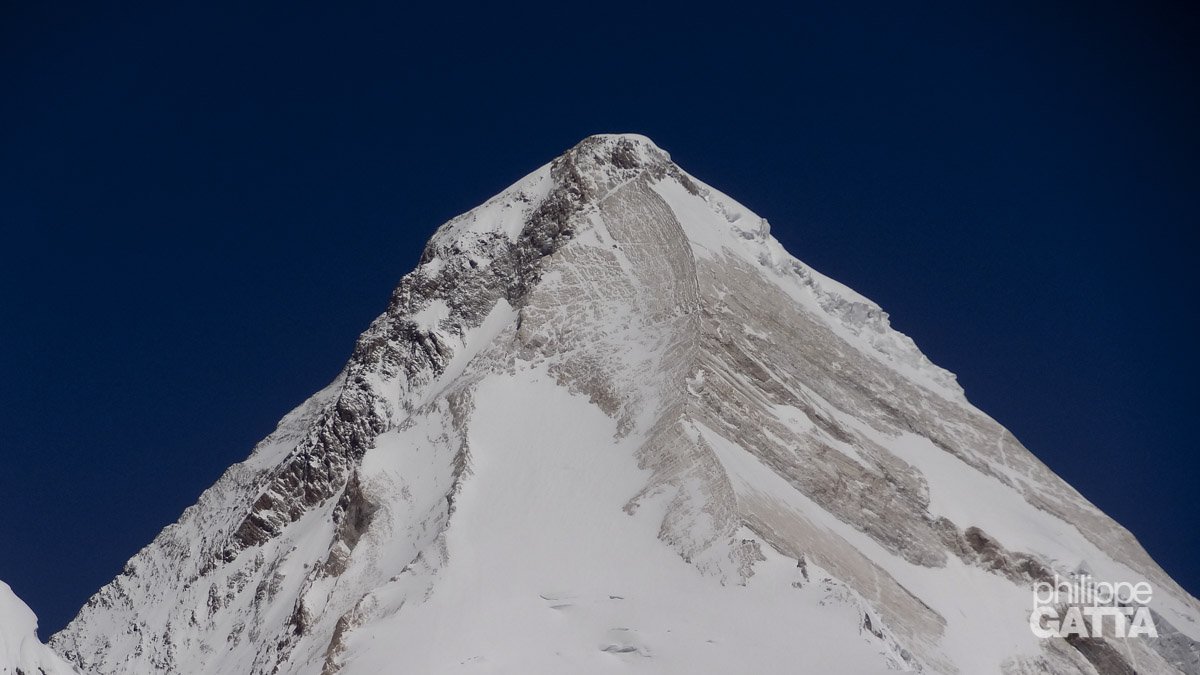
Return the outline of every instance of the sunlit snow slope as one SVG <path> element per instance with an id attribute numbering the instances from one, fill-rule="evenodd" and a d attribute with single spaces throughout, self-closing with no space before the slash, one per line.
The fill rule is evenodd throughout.
<path id="1" fill-rule="evenodd" d="M 660 673 L 877 673 L 891 669 L 943 673 L 1197 673 L 1200 606 L 1150 559 L 1133 537 L 1047 469 L 1001 426 L 969 404 L 951 374 L 931 364 L 875 304 L 792 258 L 769 234 L 766 220 L 684 172 L 646 138 L 593 136 L 476 209 L 442 226 L 334 382 L 284 419 L 271 435 L 127 565 L 50 645 L 86 673 L 601 673 L 633 670 Z M 1102 580 L 1150 582 L 1159 638 L 1038 639 L 1028 627 L 1033 583 L 1083 570 Z"/>
<path id="2" fill-rule="evenodd" d="M 37 620 L 32 610 L 21 601 L 4 582 L 0 582 L 0 675 L 64 675 L 75 674 L 75 670 L 39 641 L 37 635 Z"/>

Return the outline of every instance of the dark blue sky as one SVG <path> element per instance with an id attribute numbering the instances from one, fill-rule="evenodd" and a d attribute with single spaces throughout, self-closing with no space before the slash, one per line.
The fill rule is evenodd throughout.
<path id="1" fill-rule="evenodd" d="M 1027 2 L 981 11 L 956 2 L 654 8 L 631 4 L 416 8 L 404 3 L 46 3 L 0 4 L 0 575 L 41 615 L 43 637 L 65 625 L 80 605 L 296 405 L 331 379 L 434 229 L 594 132 L 648 134 L 688 170 L 770 219 L 776 236 L 798 257 L 879 302 L 936 363 L 957 372 L 970 400 L 1011 429 L 1040 458 L 1138 536 L 1157 561 L 1194 593 L 1200 591 L 1197 422 L 1197 227 L 1200 223 L 1200 136 L 1195 11 L 1172 5 Z"/>

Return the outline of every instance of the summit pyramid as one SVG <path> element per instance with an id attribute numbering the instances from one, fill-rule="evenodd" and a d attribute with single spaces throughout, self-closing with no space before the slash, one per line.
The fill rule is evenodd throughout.
<path id="1" fill-rule="evenodd" d="M 83 673 L 346 675 L 385 673 L 883 673 L 1200 673 L 1200 604 L 1157 566 L 1132 536 L 1042 464 L 997 422 L 969 404 L 953 375 L 931 363 L 876 304 L 795 259 L 772 237 L 765 219 L 674 165 L 667 153 L 637 134 L 591 136 L 487 202 L 440 227 L 333 382 L 301 405 L 95 595 L 49 646 Z M 1030 626 L 1036 588 L 1085 574 L 1097 581 L 1146 583 L 1157 637 L 1038 637 Z"/>

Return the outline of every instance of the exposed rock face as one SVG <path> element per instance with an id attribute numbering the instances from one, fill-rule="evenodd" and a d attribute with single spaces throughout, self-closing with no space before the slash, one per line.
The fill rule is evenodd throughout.
<path id="1" fill-rule="evenodd" d="M 765 220 L 683 172 L 654 144 L 639 136 L 596 136 L 585 141 L 480 207 L 444 225 L 362 337 L 341 376 L 299 408 L 101 590 L 51 645 L 86 673 L 375 673 L 384 663 L 408 671 L 598 672 L 648 658 L 658 672 L 749 672 L 821 656 L 828 671 L 873 667 L 944 673 L 1196 672 L 1199 606 L 1151 560 L 1132 537 L 1046 468 L 1003 428 L 967 402 L 952 375 L 930 363 L 876 305 L 791 258 L 771 236 Z M 1072 572 L 1085 559 L 1098 579 L 1149 581 L 1161 639 L 1036 639 L 1028 627 L 1032 584 Z M 474 624 L 494 608 L 497 621 Z"/>

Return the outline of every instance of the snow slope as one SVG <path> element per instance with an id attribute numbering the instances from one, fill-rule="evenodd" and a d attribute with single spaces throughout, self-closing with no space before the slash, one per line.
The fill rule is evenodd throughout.
<path id="1" fill-rule="evenodd" d="M 37 618 L 31 609 L 14 594 L 7 584 L 0 582 L 0 675 L 62 675 L 75 674 L 75 670 L 39 641 L 37 635 Z"/>
<path id="2" fill-rule="evenodd" d="M 443 226 L 364 335 L 336 381 L 286 417 L 275 431 L 127 565 L 50 644 L 85 673 L 346 673 L 728 672 L 1143 673 L 1200 673 L 1199 604 L 1153 562 L 1132 536 L 1047 469 L 1000 425 L 970 405 L 952 375 L 929 362 L 877 305 L 788 255 L 751 210 L 688 175 L 644 136 L 593 136 L 481 206 Z M 1036 639 L 1029 627 L 1032 584 L 1084 569 L 1100 580 L 1150 582 L 1160 638 Z"/>

